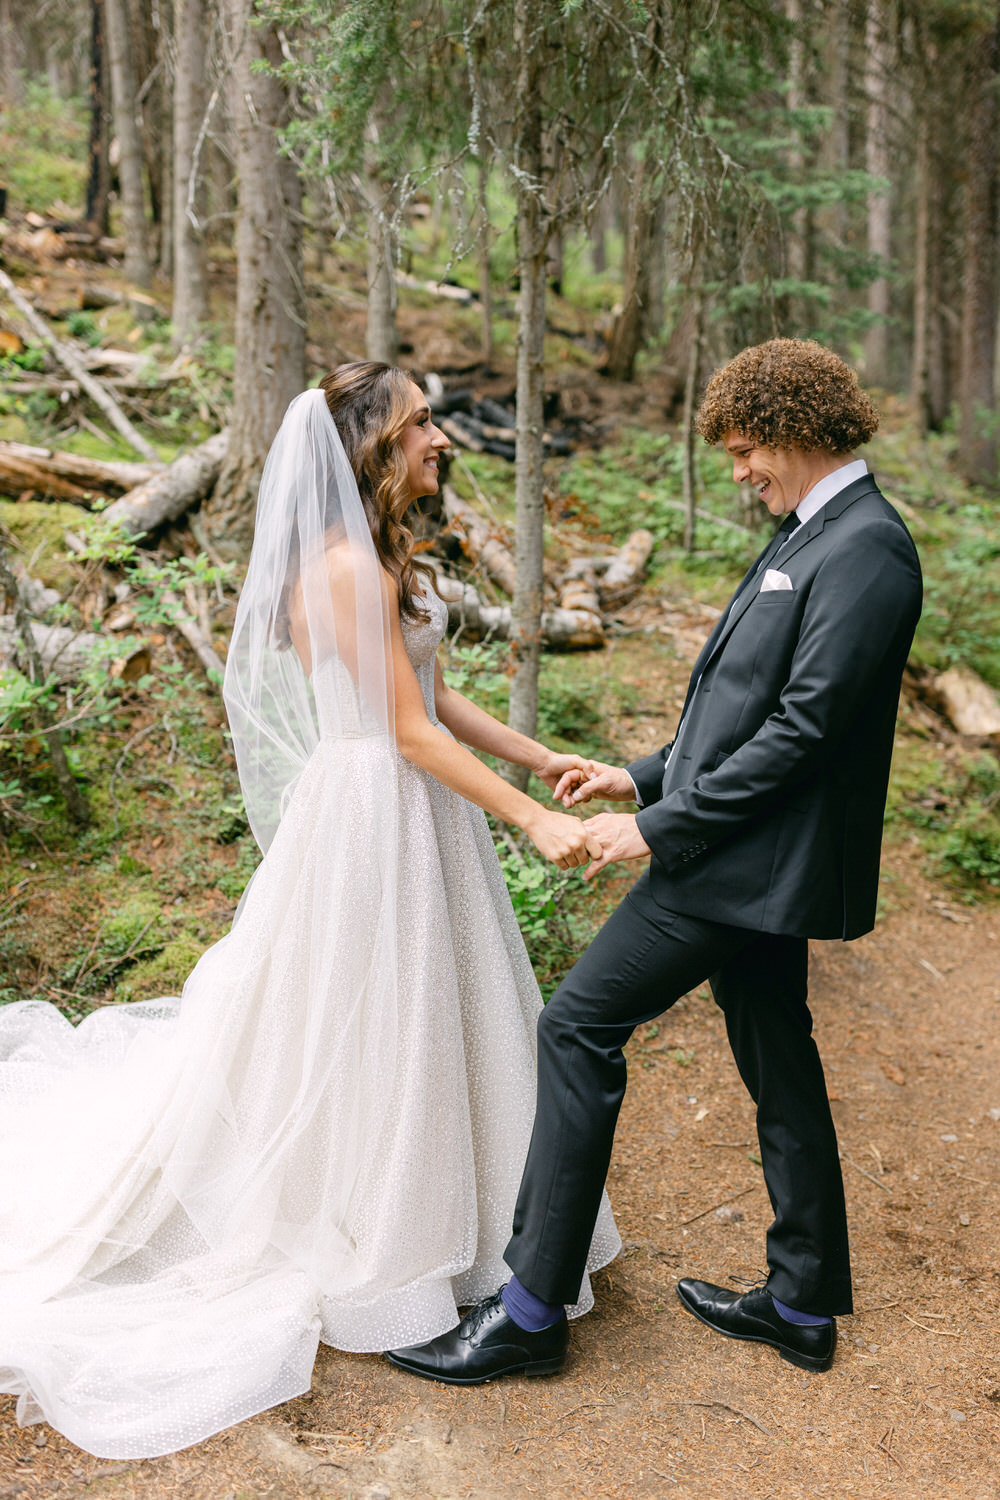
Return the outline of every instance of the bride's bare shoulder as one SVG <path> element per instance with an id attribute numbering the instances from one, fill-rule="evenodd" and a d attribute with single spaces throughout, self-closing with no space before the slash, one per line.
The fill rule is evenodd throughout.
<path id="1" fill-rule="evenodd" d="M 324 549 L 323 559 L 331 591 L 337 594 L 358 594 L 378 590 L 394 613 L 398 613 L 398 588 L 395 580 L 381 565 L 373 551 L 357 541 L 343 537 L 329 540 Z"/>

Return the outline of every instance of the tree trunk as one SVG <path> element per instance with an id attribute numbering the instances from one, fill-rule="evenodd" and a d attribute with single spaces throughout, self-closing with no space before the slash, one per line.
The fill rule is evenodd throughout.
<path id="1" fill-rule="evenodd" d="M 683 466 L 682 483 L 685 518 L 683 545 L 688 554 L 695 551 L 695 526 L 697 510 L 697 492 L 695 466 L 695 420 L 702 336 L 703 295 L 700 289 L 695 294 L 695 329 L 690 344 L 689 357 L 685 387 L 683 419 Z"/>
<path id="2" fill-rule="evenodd" d="M 133 60 L 126 0 L 104 0 L 114 125 L 119 147 L 119 175 L 125 246 L 124 272 L 128 280 L 141 287 L 148 287 L 151 280 L 143 182 L 143 152 L 136 115 L 137 87 Z"/>
<path id="3" fill-rule="evenodd" d="M 822 150 L 824 167 L 832 174 L 840 177 L 850 169 L 851 81 L 851 8 L 849 0 L 833 0 L 829 25 L 823 28 L 826 41 L 826 66 L 821 70 L 826 76 L 828 88 L 827 102 L 831 112 L 830 129 L 824 134 Z M 846 245 L 849 229 L 848 204 L 841 197 L 819 216 L 822 231 L 830 237 L 838 248 Z"/>
<path id="4" fill-rule="evenodd" d="M 173 17 L 167 6 L 158 8 L 159 22 L 157 37 L 159 71 L 155 92 L 155 105 L 157 121 L 154 143 L 157 157 L 160 198 L 158 266 L 163 275 L 172 279 L 174 274 L 175 237 L 174 233 L 175 179 L 176 164 L 173 146 L 174 90 L 175 79 L 172 58 L 175 53 L 175 40 L 171 34 Z"/>
<path id="5" fill-rule="evenodd" d="M 929 377 L 929 335 L 931 284 L 929 271 L 931 196 L 932 192 L 929 129 L 929 115 L 918 99 L 915 111 L 916 146 L 915 187 L 916 194 L 914 236 L 913 301 L 913 343 L 910 393 L 914 416 L 919 435 L 925 436 L 930 426 Z"/>
<path id="6" fill-rule="evenodd" d="M 0 88 L 8 110 L 13 110 L 23 102 L 23 75 L 24 61 L 21 29 L 15 16 L 12 0 L 0 0 Z"/>
<path id="7" fill-rule="evenodd" d="M 494 356 L 491 249 L 492 230 L 489 215 L 487 192 L 489 168 L 485 161 L 479 164 L 478 179 L 478 230 L 476 239 L 479 280 L 481 347 L 482 362 L 487 367 L 491 366 Z"/>
<path id="8" fill-rule="evenodd" d="M 233 411 L 227 459 L 210 508 L 211 525 L 227 553 L 242 553 L 250 538 L 256 493 L 268 449 L 290 401 L 305 386 L 305 333 L 300 181 L 293 163 L 278 152 L 278 131 L 286 123 L 288 103 L 284 87 L 275 75 L 251 70 L 254 62 L 260 59 L 277 68 L 283 57 L 274 27 L 248 24 L 252 13 L 251 0 L 224 0 L 230 52 L 233 59 L 232 102 L 239 195 L 237 230 L 237 295 Z"/>
<path id="9" fill-rule="evenodd" d="M 963 476 L 972 483 L 996 485 L 998 453 L 994 381 L 997 304 L 997 164 L 998 135 L 997 76 L 1000 57 L 1000 29 L 996 20 L 987 33 L 973 39 L 966 96 L 967 115 L 965 232 L 960 389 L 961 414 L 959 460 Z"/>
<path id="10" fill-rule="evenodd" d="M 865 29 L 866 145 L 866 172 L 872 177 L 885 179 L 891 176 L 888 134 L 889 120 L 888 94 L 891 59 L 886 0 L 869 0 Z M 865 378 L 871 384 L 886 387 L 889 382 L 889 280 L 883 269 L 870 284 L 868 291 L 868 310 L 875 320 L 865 337 Z M 867 239 L 869 255 L 887 268 L 891 253 L 891 202 L 889 186 L 881 186 L 870 192 L 867 201 Z"/>
<path id="11" fill-rule="evenodd" d="M 205 0 L 174 0 L 174 24 L 176 59 L 173 98 L 174 205 L 173 209 L 174 267 L 172 319 L 174 348 L 191 343 L 208 317 L 207 256 L 202 232 L 204 197 L 201 161 L 195 162 L 195 149 L 206 107 L 205 70 Z"/>
<path id="12" fill-rule="evenodd" d="M 104 0 L 92 0 L 91 21 L 90 61 L 88 83 L 89 115 L 89 166 L 85 217 L 97 236 L 108 235 L 110 182 L 108 112 L 107 107 L 108 88 L 104 17 Z"/>
<path id="13" fill-rule="evenodd" d="M 605 371 L 610 378 L 628 382 L 634 380 L 636 359 L 644 342 L 650 294 L 650 273 L 655 247 L 656 205 L 646 201 L 647 176 L 644 163 L 639 162 L 634 171 L 627 221 L 622 309 L 614 324 Z"/>
<path id="14" fill-rule="evenodd" d="M 544 341 L 548 228 L 541 199 L 543 176 L 543 135 L 539 78 L 543 63 L 541 40 L 530 36 L 534 11 L 531 0 L 514 0 L 514 37 L 519 63 L 516 93 L 520 115 L 516 150 L 518 263 L 520 286 L 517 356 L 517 427 L 515 473 L 516 512 L 515 551 L 517 582 L 513 602 L 511 632 L 512 670 L 509 705 L 509 724 L 518 731 L 533 738 L 537 722 L 539 669 L 542 637 L 544 524 L 543 447 Z M 511 766 L 505 774 L 523 790 L 529 777 L 526 768 Z"/>
<path id="15" fill-rule="evenodd" d="M 396 239 L 393 222 L 396 207 L 393 187 L 379 158 L 380 123 L 374 113 L 369 125 L 365 164 L 365 189 L 368 207 L 368 313 L 366 331 L 366 354 L 369 359 L 395 365 L 399 356 L 399 340 L 396 315 L 397 305 L 395 266 Z"/>
<path id="16" fill-rule="evenodd" d="M 788 70 L 786 104 L 790 116 L 797 115 L 806 105 L 805 17 L 803 0 L 785 0 L 785 13 L 789 28 Z M 787 273 L 793 281 L 802 282 L 807 279 L 809 266 L 809 213 L 805 206 L 792 210 L 787 236 Z M 791 119 L 788 127 L 792 145 L 788 152 L 788 166 L 791 185 L 800 185 L 804 173 L 804 156 L 799 137 L 801 127 L 797 119 Z M 793 327 L 800 326 L 804 309 L 802 296 L 792 296 L 790 309 Z"/>

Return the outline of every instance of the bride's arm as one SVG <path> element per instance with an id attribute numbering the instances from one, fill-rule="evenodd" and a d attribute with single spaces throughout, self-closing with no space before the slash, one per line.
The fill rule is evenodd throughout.
<path id="1" fill-rule="evenodd" d="M 525 766 L 553 789 L 560 778 L 571 769 L 583 769 L 587 763 L 577 755 L 561 755 L 496 719 L 445 682 L 439 661 L 435 661 L 435 702 L 438 717 L 458 740 L 464 744 L 512 763 Z"/>
<path id="2" fill-rule="evenodd" d="M 542 854 L 565 868 L 587 863 L 590 857 L 599 857 L 600 845 L 583 823 L 561 812 L 545 808 L 503 780 L 453 737 L 457 733 L 438 708 L 439 716 L 453 734 L 445 734 L 428 719 L 422 692 L 404 646 L 395 588 L 387 586 L 390 621 L 391 668 L 395 717 L 395 738 L 398 749 L 407 758 L 453 790 L 499 818 L 523 829 Z M 495 753 L 520 761 L 520 757 L 506 755 L 515 739 L 534 753 L 542 749 L 524 736 L 517 735 L 462 698 L 466 708 L 502 734 L 495 738 L 489 731 L 490 746 L 477 740 L 485 750 L 496 744 Z M 485 736 L 487 730 L 480 724 L 479 728 Z"/>

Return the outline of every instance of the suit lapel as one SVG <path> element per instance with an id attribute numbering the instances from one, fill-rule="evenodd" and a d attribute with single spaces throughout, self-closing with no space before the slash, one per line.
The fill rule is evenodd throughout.
<path id="1" fill-rule="evenodd" d="M 728 612 L 723 616 L 699 657 L 692 678 L 693 683 L 725 643 L 732 630 L 757 596 L 763 579 L 762 561 L 769 560 L 768 553 L 771 548 L 778 552 L 774 538 L 738 587 Z M 786 541 L 781 551 L 782 563 L 786 562 L 823 531 L 827 522 L 838 517 L 853 503 L 867 493 L 880 493 L 872 476 L 868 473 L 835 495 Z"/>

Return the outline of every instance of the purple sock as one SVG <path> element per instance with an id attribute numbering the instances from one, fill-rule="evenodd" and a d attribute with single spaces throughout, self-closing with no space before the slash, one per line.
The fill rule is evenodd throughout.
<path id="1" fill-rule="evenodd" d="M 801 1312 L 783 1303 L 772 1294 L 772 1300 L 781 1317 L 790 1323 L 803 1326 L 823 1326 L 829 1324 L 832 1320 L 829 1316 L 815 1315 Z"/>
<path id="2" fill-rule="evenodd" d="M 520 1283 L 517 1276 L 513 1275 L 502 1289 L 501 1295 L 505 1309 L 514 1322 L 525 1331 L 536 1332 L 555 1324 L 564 1313 L 562 1304 L 549 1304 L 537 1297 Z"/>

